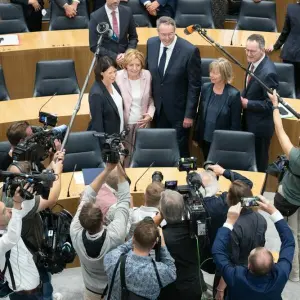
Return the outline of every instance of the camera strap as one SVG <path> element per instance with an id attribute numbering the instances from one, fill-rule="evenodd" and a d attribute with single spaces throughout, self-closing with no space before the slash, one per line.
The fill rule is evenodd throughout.
<path id="1" fill-rule="evenodd" d="M 4 268 L 2 272 L 1 272 L 3 276 L 3 281 L 5 281 L 5 273 L 7 269 L 8 268 L 10 276 L 13 289 L 14 290 L 16 290 L 16 287 L 13 273 L 12 268 L 10 262 L 10 258 L 11 250 L 10 250 L 5 253 L 5 255 L 6 259 Z"/>

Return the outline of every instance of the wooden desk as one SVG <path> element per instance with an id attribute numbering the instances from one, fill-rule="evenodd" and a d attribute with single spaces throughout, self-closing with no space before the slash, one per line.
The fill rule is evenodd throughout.
<path id="1" fill-rule="evenodd" d="M 46 31 L 41 32 L 23 33 L 19 34 L 20 42 L 20 46 L 8 46 L 0 47 L 0 63 L 3 68 L 6 82 L 11 99 L 25 98 L 33 95 L 35 76 L 36 63 L 41 60 L 74 59 L 76 70 L 80 88 L 82 86 L 93 56 L 89 49 L 88 38 L 88 29 L 80 30 Z M 234 33 L 233 46 L 230 46 L 230 41 L 234 30 L 225 30 L 211 29 L 207 31 L 208 35 L 221 45 L 244 65 L 247 65 L 244 48 L 248 36 L 254 32 L 248 31 L 237 31 Z M 176 32 L 179 36 L 188 40 L 199 48 L 202 57 L 213 58 L 222 57 L 221 53 L 206 42 L 196 33 L 189 36 L 184 35 L 182 28 L 178 28 Z M 138 49 L 146 54 L 146 43 L 148 39 L 153 36 L 157 36 L 157 32 L 155 28 L 137 28 L 139 40 Z M 244 84 L 244 73 L 239 67 L 233 66 L 235 78 L 233 83 L 238 89 L 242 89 Z M 280 33 L 259 32 L 265 37 L 267 45 L 273 44 L 277 39 Z M 277 51 L 270 56 L 275 61 L 280 61 L 279 55 L 281 51 Z M 87 90 L 88 92 L 94 79 L 92 74 Z"/>
<path id="2" fill-rule="evenodd" d="M 130 188 L 131 190 L 131 194 L 133 198 L 134 206 L 139 206 L 143 205 L 144 201 L 144 192 L 147 186 L 152 180 L 152 175 L 154 171 L 160 171 L 164 175 L 164 180 L 178 180 L 178 185 L 186 185 L 186 172 L 180 172 L 175 168 L 150 168 L 144 176 L 137 184 L 137 190 L 138 191 L 134 192 L 134 185 L 137 180 L 146 169 L 147 168 L 127 168 L 126 171 L 132 183 Z M 67 197 L 67 193 L 69 184 L 71 179 L 72 173 L 62 173 L 62 187 L 58 203 L 62 205 L 73 214 L 76 212 L 80 193 L 84 190 L 84 184 L 77 184 L 73 178 L 70 188 L 70 197 Z M 265 173 L 239 171 L 238 172 L 251 180 L 254 184 L 252 190 L 254 195 L 258 195 L 261 194 L 263 186 L 265 179 Z M 220 192 L 228 190 L 230 183 L 231 182 L 223 177 L 220 177 L 219 186 Z M 199 172 L 203 169 L 198 169 Z M 81 173 L 80 171 L 75 173 Z"/>
<path id="3" fill-rule="evenodd" d="M 27 120 L 32 125 L 41 125 L 38 120 L 40 108 L 48 101 L 50 97 L 39 97 L 37 98 L 28 98 L 12 101 L 4 101 L 0 102 L 0 141 L 4 141 L 7 140 L 6 135 L 7 128 L 13 123 L 17 121 Z M 64 95 L 62 96 L 55 96 L 43 107 L 43 111 L 58 115 L 58 125 L 64 124 L 68 125 L 72 114 L 78 99 L 78 95 Z M 73 126 L 72 131 L 82 131 L 86 130 L 90 119 L 89 112 L 88 96 L 86 93 L 82 100 L 81 107 L 77 115 Z"/>

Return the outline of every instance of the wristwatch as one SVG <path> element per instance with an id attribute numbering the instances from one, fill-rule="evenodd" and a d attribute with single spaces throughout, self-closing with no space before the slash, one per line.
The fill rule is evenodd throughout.
<path id="1" fill-rule="evenodd" d="M 279 106 L 273 106 L 272 108 L 274 112 L 275 109 L 279 109 Z"/>

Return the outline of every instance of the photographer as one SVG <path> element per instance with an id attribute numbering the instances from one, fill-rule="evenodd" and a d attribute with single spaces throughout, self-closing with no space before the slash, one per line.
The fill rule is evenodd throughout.
<path id="1" fill-rule="evenodd" d="M 175 260 L 175 264 L 177 272 L 177 278 L 175 282 L 162 289 L 159 299 L 164 300 L 174 299 L 181 300 L 197 300 L 201 299 L 202 292 L 206 291 L 206 286 L 203 279 L 203 274 L 199 267 L 197 255 L 197 246 L 196 239 L 191 239 L 189 228 L 189 222 L 184 220 L 185 212 L 184 200 L 182 195 L 175 191 L 170 190 L 166 190 L 161 193 L 160 208 L 162 213 L 153 218 L 158 226 L 164 218 L 167 223 L 167 225 L 163 227 L 163 233 L 166 245 L 171 255 Z"/>
<path id="2" fill-rule="evenodd" d="M 200 190 L 204 198 L 203 199 L 207 213 L 211 219 L 210 225 L 208 228 L 208 233 L 211 245 L 212 245 L 218 230 L 223 224 L 225 222 L 228 209 L 229 208 L 227 200 L 228 192 L 224 192 L 218 196 L 216 195 L 219 191 L 219 186 L 217 177 L 222 176 L 229 180 L 233 182 L 237 180 L 244 182 L 251 190 L 253 184 L 250 180 L 238 173 L 223 168 L 219 165 L 215 164 L 213 165 L 209 165 L 206 171 L 201 172 L 200 174 L 202 181 L 203 186 L 204 184 L 204 189 L 201 188 Z"/>
<path id="3" fill-rule="evenodd" d="M 33 254 L 35 262 L 37 263 L 38 253 L 41 249 L 43 238 L 43 223 L 41 218 L 39 212 L 48 208 L 52 208 L 56 203 L 59 197 L 61 189 L 61 180 L 60 175 L 63 169 L 64 152 L 57 152 L 55 155 L 56 162 L 53 162 L 53 167 L 54 173 L 58 175 L 57 180 L 53 182 L 53 186 L 50 190 L 48 199 L 47 200 L 38 195 L 35 198 L 35 203 L 33 208 L 26 216 L 23 220 L 22 232 L 21 236 L 25 244 L 32 254 Z M 53 288 L 51 282 L 51 277 L 44 267 L 38 266 L 38 269 L 43 286 L 43 299 L 48 299 L 52 300 Z M 30 174 L 31 167 L 29 162 L 14 162 L 8 169 L 8 171 L 18 173 L 25 173 Z M 60 299 L 59 293 L 54 294 L 55 299 Z M 9 199 L 4 199 L 9 207 Z"/>
<path id="4" fill-rule="evenodd" d="M 275 207 L 286 217 L 288 217 L 287 221 L 293 233 L 295 240 L 295 253 L 293 261 L 292 269 L 289 280 L 296 282 L 299 282 L 299 256 L 300 234 L 299 224 L 300 220 L 300 149 L 293 145 L 284 130 L 278 106 L 278 100 L 276 94 L 276 90 L 274 90 L 273 95 L 268 94 L 273 104 L 273 119 L 274 121 L 276 134 L 282 149 L 289 161 L 289 164 L 280 183 L 276 194 L 274 200 Z"/>
<path id="5" fill-rule="evenodd" d="M 13 161 L 12 156 L 14 149 L 18 144 L 19 142 L 23 141 L 28 137 L 32 136 L 34 134 L 32 128 L 27 121 L 21 121 L 11 124 L 10 126 L 7 130 L 6 135 L 8 140 L 11 145 L 11 149 L 7 155 L 5 159 L 0 167 L 1 170 L 7 170 L 9 166 Z M 45 168 L 42 162 L 35 162 L 35 170 L 40 172 Z M 61 143 L 57 140 L 55 140 L 55 147 L 57 151 L 61 149 Z M 51 162 L 47 168 L 53 169 L 53 161 L 51 161 Z M 54 157 L 51 155 L 52 156 L 50 159 Z"/>
<path id="6" fill-rule="evenodd" d="M 231 233 L 231 238 L 229 246 L 230 260 L 236 265 L 242 265 L 247 266 L 248 262 L 248 257 L 253 249 L 257 247 L 264 247 L 265 243 L 265 233 L 267 229 L 267 223 L 264 217 L 259 213 L 247 207 L 243 207 L 239 217 L 235 224 Z M 253 197 L 250 187 L 241 181 L 237 180 L 231 183 L 231 185 L 228 192 L 227 201 L 229 207 L 233 206 L 239 203 L 243 203 L 241 199 L 244 197 Z M 226 293 L 226 284 L 218 270 L 217 271 L 214 280 L 214 291 L 215 299 L 219 300 L 223 300 Z"/>
<path id="7" fill-rule="evenodd" d="M 132 210 L 131 219 L 130 217 L 131 224 L 129 236 L 132 237 L 133 235 L 134 230 L 137 224 L 147 216 L 152 218 L 153 217 L 158 213 L 159 213 L 159 209 L 161 194 L 164 190 L 164 186 L 159 182 L 152 182 L 147 186 L 144 197 L 145 201 L 143 206 L 139 207 L 134 207 Z"/>
<path id="8" fill-rule="evenodd" d="M 139 296 L 143 299 L 156 300 L 159 294 L 161 288 L 173 282 L 176 278 L 176 270 L 174 260 L 170 255 L 166 247 L 162 230 L 156 226 L 151 217 L 147 217 L 138 223 L 135 228 L 133 238 L 124 244 L 106 254 L 104 258 L 104 267 L 109 279 L 109 290 L 113 292 L 108 296 L 107 300 L 118 300 L 123 299 L 122 295 L 120 269 L 122 269 L 122 262 L 124 265 L 125 272 L 124 276 L 126 284 L 126 289 L 134 296 Z M 160 252 L 160 262 L 156 262 L 151 258 L 150 253 L 157 242 L 159 237 L 161 237 L 161 247 L 158 251 Z"/>
<path id="9" fill-rule="evenodd" d="M 246 300 L 281 300 L 281 294 L 289 277 L 295 246 L 293 235 L 291 231 L 280 212 L 263 197 L 259 195 L 260 201 L 258 201 L 260 209 L 270 214 L 270 218 L 274 223 L 282 242 L 278 261 L 275 265 L 273 258 L 272 253 L 264 247 L 258 247 L 252 250 L 248 258 L 248 266 L 235 266 L 231 260 L 228 251 L 232 230 L 240 215 L 241 207 L 240 203 L 230 207 L 227 215 L 227 219 L 222 228 L 220 228 L 214 243 L 212 250 L 214 260 L 220 270 L 228 288 L 228 295 L 226 299 L 231 300 L 241 299 Z"/>
<path id="10" fill-rule="evenodd" d="M 107 163 L 105 168 L 85 190 L 81 196 L 81 202 L 78 207 L 76 214 L 73 219 L 70 230 L 71 238 L 75 249 L 80 259 L 85 289 L 84 300 L 93 299 L 101 299 L 103 293 L 107 284 L 107 277 L 104 270 L 103 261 L 104 255 L 111 250 L 124 243 L 126 235 L 126 229 L 129 216 L 130 192 L 129 185 L 125 178 L 123 169 L 120 163 L 116 164 Z M 117 207 L 114 215 L 114 219 L 107 227 L 103 226 L 103 216 L 101 211 L 95 203 L 96 196 L 101 187 L 106 181 L 109 174 L 117 165 L 118 171 L 118 178 Z"/>
<path id="11" fill-rule="evenodd" d="M 20 299 L 24 300 L 29 299 L 36 300 L 41 299 L 42 295 L 40 281 L 40 277 L 31 255 L 21 238 L 22 223 L 22 219 L 31 211 L 35 204 L 35 200 L 33 199 L 24 201 L 21 197 L 19 187 L 15 193 L 13 199 L 13 207 L 11 210 L 5 207 L 4 203 L 0 202 L 0 224 L 2 231 L 0 239 L 0 268 L 4 278 L 0 278 L 4 281 L 7 280 L 8 286 L 1 286 L 1 293 L 5 290 L 10 294 L 10 300 L 16 300 Z M 32 188 L 27 184 L 25 188 L 28 192 L 32 192 Z"/>

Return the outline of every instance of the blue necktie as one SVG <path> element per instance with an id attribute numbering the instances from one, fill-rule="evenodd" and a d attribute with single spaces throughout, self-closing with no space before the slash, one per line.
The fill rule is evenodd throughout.
<path id="1" fill-rule="evenodd" d="M 166 62 L 166 51 L 169 49 L 166 47 L 164 47 L 164 50 L 162 56 L 161 56 L 158 68 L 159 73 L 161 77 L 162 79 L 164 75 L 165 66 Z"/>

